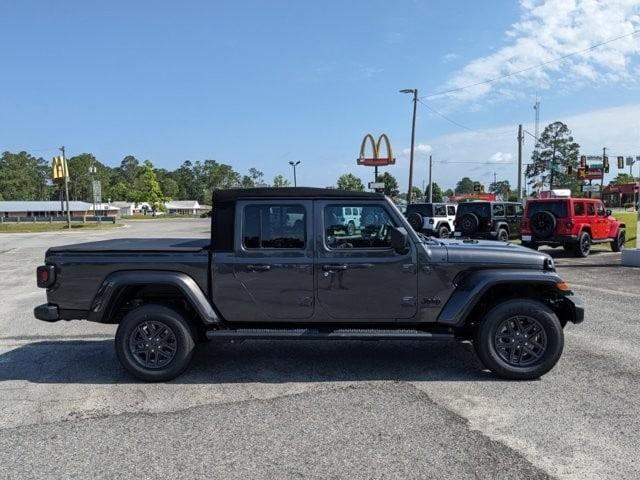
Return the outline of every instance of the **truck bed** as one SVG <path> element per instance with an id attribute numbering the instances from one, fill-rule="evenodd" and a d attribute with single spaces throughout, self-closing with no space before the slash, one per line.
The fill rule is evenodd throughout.
<path id="1" fill-rule="evenodd" d="M 198 252 L 208 248 L 210 241 L 208 238 L 197 239 L 171 238 L 126 238 L 122 239 L 115 239 L 59 246 L 50 248 L 48 253 L 59 253 L 72 252 L 87 253 L 96 252 L 101 253 L 131 251 L 138 252 Z"/>

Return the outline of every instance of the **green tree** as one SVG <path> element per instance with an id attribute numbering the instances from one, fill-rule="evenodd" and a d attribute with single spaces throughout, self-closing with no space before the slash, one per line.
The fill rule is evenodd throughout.
<path id="1" fill-rule="evenodd" d="M 98 180 L 101 184 L 102 196 L 105 201 L 110 197 L 110 187 L 112 180 L 112 169 L 97 161 L 93 154 L 88 153 L 84 153 L 68 159 L 69 181 L 69 186 L 70 198 L 74 200 L 80 200 L 89 202 L 93 202 L 93 196 L 92 179 Z M 90 169 L 95 166 L 96 173 L 93 176 Z"/>
<path id="2" fill-rule="evenodd" d="M 443 200 L 443 193 L 441 189 L 437 183 L 436 182 L 432 182 L 433 186 L 433 202 L 442 202 Z M 428 185 L 425 191 L 425 201 L 428 201 L 429 197 L 429 187 Z"/>
<path id="3" fill-rule="evenodd" d="M 393 197 L 397 197 L 399 194 L 399 187 L 397 181 L 393 175 L 388 172 L 384 172 L 382 175 L 378 175 L 377 181 L 385 183 L 384 194 Z"/>
<path id="4" fill-rule="evenodd" d="M 34 157 L 26 152 L 13 153 L 6 151 L 0 157 L 0 191 L 5 200 L 48 200 L 50 195 L 50 190 L 47 184 L 51 174 L 51 167 L 49 163 L 43 159 Z"/>
<path id="5" fill-rule="evenodd" d="M 412 192 L 412 201 L 415 202 L 419 202 L 423 201 L 423 194 L 422 190 L 418 187 L 414 185 L 411 190 Z"/>
<path id="6" fill-rule="evenodd" d="M 273 187 L 277 188 L 288 187 L 290 186 L 290 182 L 281 175 L 277 175 L 273 180 Z"/>
<path id="7" fill-rule="evenodd" d="M 257 184 L 264 183 L 264 173 L 261 171 L 257 169 L 252 167 L 253 168 L 249 168 L 248 173 L 249 178 L 253 181 L 254 185 Z"/>
<path id="8" fill-rule="evenodd" d="M 580 182 L 575 175 L 568 175 L 566 172 L 569 166 L 575 171 L 577 170 L 579 153 L 579 144 L 575 142 L 567 125 L 558 121 L 548 125 L 544 130 L 537 143 L 532 155 L 532 163 L 526 167 L 526 175 L 531 186 L 538 185 L 543 186 L 549 184 L 549 189 L 560 188 L 570 188 L 575 195 L 580 192 Z"/>
<path id="9" fill-rule="evenodd" d="M 632 183 L 636 181 L 635 177 L 626 173 L 620 173 L 609 183 L 618 185 L 623 184 Z"/>
<path id="10" fill-rule="evenodd" d="M 492 182 L 489 186 L 489 192 L 502 196 L 503 199 L 506 200 L 508 199 L 511 188 L 510 184 L 508 180 L 502 180 L 500 181 Z"/>
<path id="11" fill-rule="evenodd" d="M 455 196 L 455 193 L 453 189 L 449 188 L 444 192 L 444 196 L 447 197 L 451 197 Z M 435 187 L 434 189 L 434 195 L 435 193 Z"/>
<path id="12" fill-rule="evenodd" d="M 350 173 L 348 173 L 340 176 L 337 181 L 337 186 L 339 189 L 353 191 L 364 191 L 364 186 L 360 178 Z"/>
<path id="13" fill-rule="evenodd" d="M 457 182 L 455 189 L 455 193 L 460 194 L 467 194 L 474 193 L 474 184 L 478 183 L 465 176 L 461 180 Z"/>
<path id="14" fill-rule="evenodd" d="M 163 205 L 164 199 L 160 185 L 158 181 L 152 164 L 149 160 L 145 160 L 139 170 L 138 175 L 134 183 L 134 202 L 147 202 L 156 210 L 161 210 L 165 207 Z"/>

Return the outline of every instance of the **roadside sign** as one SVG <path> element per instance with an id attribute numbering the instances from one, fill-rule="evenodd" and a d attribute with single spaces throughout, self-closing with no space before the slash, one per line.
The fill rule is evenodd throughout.
<path id="1" fill-rule="evenodd" d="M 599 168 L 595 167 L 597 168 L 590 167 L 584 178 L 588 180 L 599 180 L 603 179 L 603 171 L 601 165 Z"/>
<path id="2" fill-rule="evenodd" d="M 369 182 L 368 185 L 369 189 L 372 190 L 384 190 L 385 186 L 384 182 Z"/>
<path id="3" fill-rule="evenodd" d="M 582 185 L 581 187 L 581 191 L 585 193 L 590 192 L 596 193 L 600 192 L 600 185 L 596 184 L 594 185 Z"/>
<path id="4" fill-rule="evenodd" d="M 633 157 L 629 156 L 627 157 L 626 158 L 626 165 L 628 166 L 632 166 L 634 165 L 634 161 Z M 640 157 L 636 157 L 636 159 L 640 159 Z"/>

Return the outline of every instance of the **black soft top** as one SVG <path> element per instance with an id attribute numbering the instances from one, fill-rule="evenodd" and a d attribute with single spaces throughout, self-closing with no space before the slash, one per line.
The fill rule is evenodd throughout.
<path id="1" fill-rule="evenodd" d="M 217 203 L 233 202 L 240 199 L 255 198 L 306 198 L 304 199 L 341 198 L 376 199 L 381 199 L 385 197 L 382 193 L 363 192 L 359 192 L 335 189 L 306 187 L 284 187 L 280 188 L 255 188 L 218 190 L 213 193 L 213 209 Z"/>

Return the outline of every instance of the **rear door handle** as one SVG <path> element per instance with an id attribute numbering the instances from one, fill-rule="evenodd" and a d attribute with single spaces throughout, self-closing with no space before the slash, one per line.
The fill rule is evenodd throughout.
<path id="1" fill-rule="evenodd" d="M 323 265 L 322 267 L 323 271 L 332 272 L 343 271 L 347 270 L 348 266 L 346 265 Z"/>
<path id="2" fill-rule="evenodd" d="M 261 265 L 247 265 L 246 268 L 248 271 L 259 272 L 270 271 L 271 267 L 272 266 L 263 264 Z"/>

